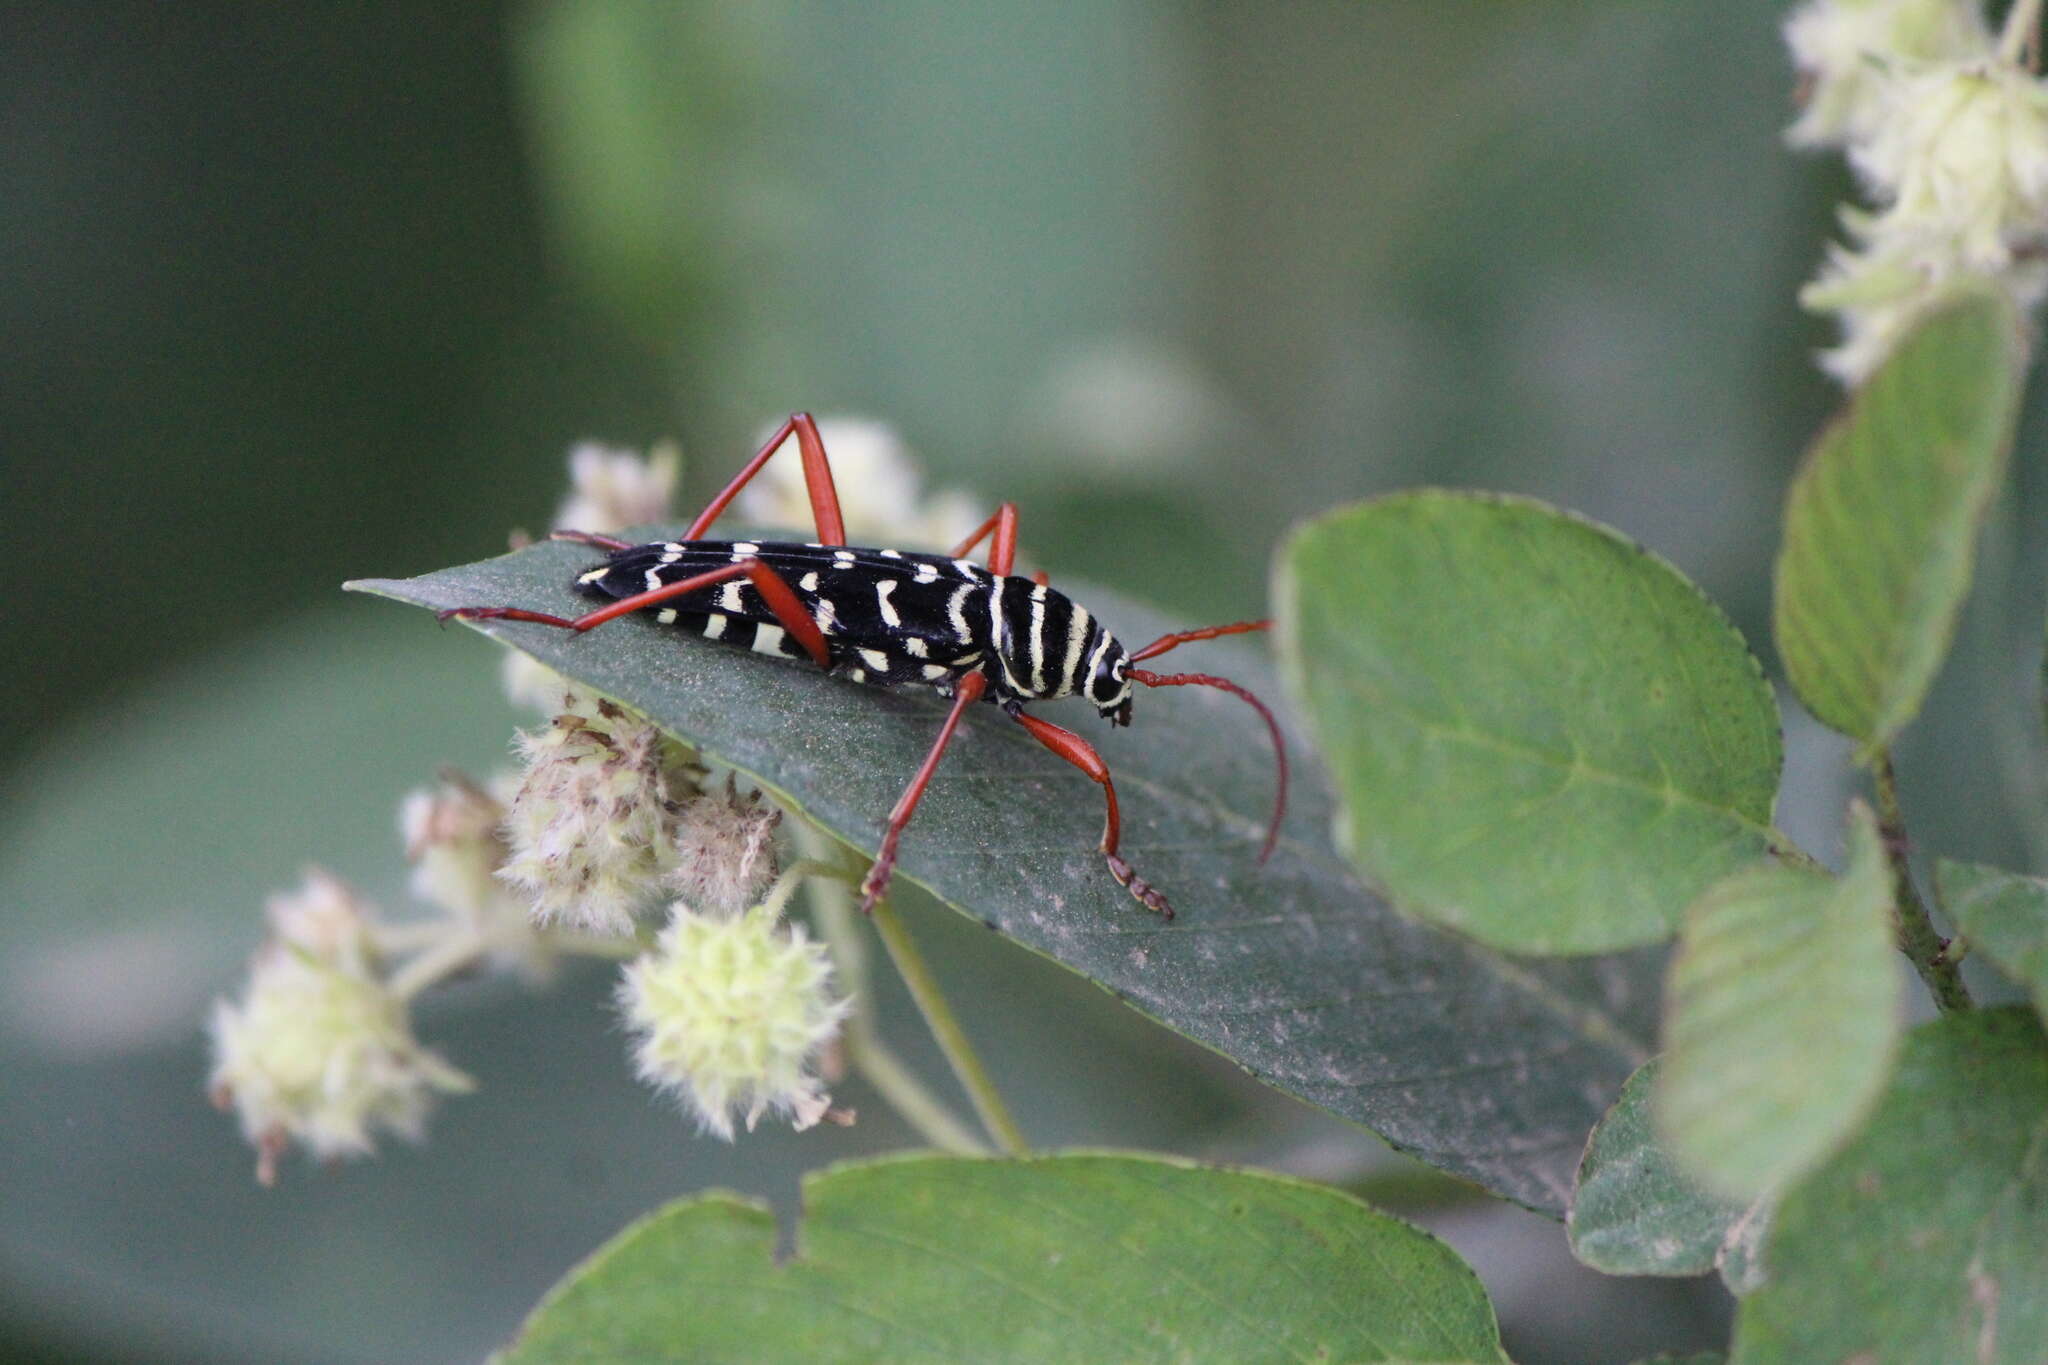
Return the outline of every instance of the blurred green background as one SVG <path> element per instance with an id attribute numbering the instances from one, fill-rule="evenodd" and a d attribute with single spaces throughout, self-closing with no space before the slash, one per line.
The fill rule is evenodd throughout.
<path id="1" fill-rule="evenodd" d="M 346 576 L 407 574 L 497 551 L 512 526 L 545 526 L 572 442 L 681 440 L 698 495 L 729 472 L 761 427 L 794 407 L 895 423 L 938 484 L 1020 501 L 1028 553 L 1062 577 L 1111 581 L 1203 622 L 1260 611 L 1267 554 L 1289 521 L 1334 502 L 1425 481 L 1523 490 L 1611 522 L 1677 562 L 1733 614 L 1769 665 L 1768 574 L 1783 481 L 1837 396 L 1808 361 L 1826 329 L 1794 308 L 1847 179 L 1781 147 L 1790 83 L 1770 4 L 1009 4 L 370 4 L 344 8 L 12 4 L 0 18 L 0 398 L 7 726 L 0 733 L 0 1354 L 22 1359 L 370 1362 L 478 1358 L 577 1257 L 652 1203 L 715 1183 L 791 1200 L 801 1170 L 911 1140 L 869 1097 L 856 1130 L 707 1142 L 630 1081 L 600 972 L 569 972 L 544 994 L 479 984 L 427 1009 L 421 1032 L 484 1083 L 436 1117 L 429 1145 L 330 1172 L 291 1163 L 279 1190 L 257 1191 L 232 1123 L 203 1106 L 200 1018 L 258 938 L 260 898 L 315 859 L 402 905 L 394 803 L 443 761 L 488 770 L 518 717 L 498 697 L 489 645 L 336 588 Z M 1450 1237 L 1486 1278 L 1517 1360 L 1597 1362 L 1718 1341 L 1727 1305 L 1716 1285 L 1605 1281 L 1572 1267 L 1557 1226 L 1414 1175 L 1363 1133 L 1261 1091 L 1087 987 L 934 908 L 908 907 L 1037 1141 L 1155 1145 L 1353 1182 Z M 2030 421 L 1957 654 L 1900 757 L 1922 847 L 2041 871 L 2047 830 L 2038 726 L 2043 428 Z M 1849 779 L 1844 747 L 1789 711 L 1785 828 L 1830 856 Z M 887 1027 L 914 1059 L 938 1065 L 892 996 Z"/>

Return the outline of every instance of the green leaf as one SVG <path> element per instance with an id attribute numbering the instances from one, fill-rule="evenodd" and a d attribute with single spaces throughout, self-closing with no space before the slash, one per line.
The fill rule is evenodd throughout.
<path id="1" fill-rule="evenodd" d="M 1733 1359 L 1739 1365 L 1803 1365 L 1812 1361 L 1969 1362 L 1973 1365 L 2037 1365 L 2048 1356 L 2048 1059 L 2037 1021 L 2021 1009 L 1957 1013 L 1928 1022 L 1909 1035 L 1889 1091 L 1855 1140 L 1784 1196 L 1768 1246 L 1771 1278 L 1739 1310 Z"/>
<path id="2" fill-rule="evenodd" d="M 1668 985 L 1665 1061 L 1654 1098 L 1661 1129 L 1690 1170 L 1722 1193 L 1748 1199 L 1811 1167 L 1849 1136 L 1882 1089 L 1897 1045 L 1902 980 L 1892 947 L 1890 880 L 1874 818 L 1859 801 L 1852 810 L 1849 868 L 1841 878 L 1804 866 L 1764 862 L 1710 889 L 1688 913 Z"/>
<path id="3" fill-rule="evenodd" d="M 1275 592 L 1284 667 L 1319 736 L 1344 804 L 1339 843 L 1400 908 L 1513 952 L 1586 953 L 1665 940 L 1699 891 L 1765 852 L 1781 757 L 1776 707 L 1753 656 L 1721 613 L 1671 566 L 1608 529 L 1529 500 L 1428 489 L 1362 503 L 1306 524 L 1283 549 Z"/>
<path id="4" fill-rule="evenodd" d="M 1790 489 L 1775 585 L 1775 634 L 1791 683 L 1817 719 L 1871 747 L 1885 745 L 1915 716 L 1945 655 L 1971 577 L 1978 528 L 2001 483 L 2018 410 L 2026 355 L 2010 305 L 1987 295 L 1953 306 L 1924 322 L 1851 400 L 1848 409 L 1821 433 Z"/>
<path id="5" fill-rule="evenodd" d="M 2038 1011 L 2048 1018 L 2048 880 L 2007 872 L 1994 867 L 1942 859 L 1937 862 L 1937 884 L 1943 909 L 1953 919 L 1974 952 L 1981 952 L 1989 961 L 2027 987 Z"/>
<path id="6" fill-rule="evenodd" d="M 1172 896 L 1179 917 L 1162 924 L 1109 878 L 1096 847 L 1102 823 L 1098 790 L 991 707 L 974 708 L 902 843 L 899 871 L 965 914 L 1093 979 L 1143 1012 L 1234 1060 L 1265 1082 L 1369 1127 L 1423 1160 L 1539 1209 L 1562 1212 L 1585 1134 L 1648 1049 L 1658 962 L 1652 956 L 1558 964 L 1516 963 L 1399 916 L 1361 887 L 1326 841 L 1331 804 L 1310 778 L 1299 782 L 1281 847 L 1263 868 L 1256 860 L 1272 789 L 1271 757 L 1259 723 L 1239 701 L 1208 689 L 1176 688 L 1142 694 L 1134 728 L 1090 731 L 1119 780 L 1127 853 L 1140 872 Z M 872 853 L 886 813 L 929 746 L 945 708 L 930 694 L 879 691 L 629 618 L 583 636 L 519 622 L 483 622 L 486 631 L 647 714 L 715 759 L 750 775 L 845 842 Z M 508 603 L 555 613 L 578 609 L 569 585 L 591 552 L 547 541 L 512 555 L 407 581 L 354 585 L 425 606 Z M 1170 627 L 1112 594 L 1068 586 L 1102 618 L 1140 642 Z M 1249 651 L 1200 646 L 1202 665 L 1269 693 L 1272 678 Z"/>
<path id="7" fill-rule="evenodd" d="M 1145 1157 L 1075 1154 L 1008 1161 L 915 1157 L 844 1166 L 807 1178 L 795 1256 L 777 1265 L 775 1220 L 766 1208 L 717 1193 L 675 1203 L 627 1229 L 548 1295 L 503 1358 L 510 1365 L 576 1361 L 1211 1361 L 1298 1360 L 1503 1362 L 1492 1309 L 1472 1271 L 1442 1242 L 1343 1193 L 1290 1178 Z"/>
<path id="8" fill-rule="evenodd" d="M 1572 1252 L 1581 1262 L 1606 1274 L 1684 1276 L 1701 1274 L 1721 1266 L 1730 1246 L 1750 1235 L 1752 1221 L 1766 1216 L 1758 1204 L 1723 1197 L 1701 1187 L 1680 1165 L 1653 1129 L 1650 1100 L 1662 1060 L 1654 1058 L 1631 1077 L 1615 1105 L 1592 1133 L 1582 1165 L 1568 1227 Z"/>

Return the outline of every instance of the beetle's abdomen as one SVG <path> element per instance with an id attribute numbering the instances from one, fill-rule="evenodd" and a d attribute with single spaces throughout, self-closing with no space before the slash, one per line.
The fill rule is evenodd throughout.
<path id="1" fill-rule="evenodd" d="M 650 542 L 613 553 L 607 562 L 578 577 L 576 588 L 586 595 L 616 601 L 747 559 L 758 559 L 782 576 L 825 638 L 834 669 L 856 681 L 886 686 L 917 682 L 943 687 L 984 662 L 988 647 L 988 613 L 971 609 L 976 600 L 985 602 L 995 581 L 985 569 L 968 561 L 908 552 L 776 542 Z M 808 658 L 749 580 L 737 577 L 650 607 L 647 613 L 662 623 L 735 646 L 792 658 Z"/>

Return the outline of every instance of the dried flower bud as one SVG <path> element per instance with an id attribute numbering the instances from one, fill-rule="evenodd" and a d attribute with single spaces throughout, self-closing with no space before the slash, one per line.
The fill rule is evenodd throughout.
<path id="1" fill-rule="evenodd" d="M 974 532 L 985 517 L 964 494 L 948 490 L 926 497 L 917 464 L 892 426 L 861 418 L 830 418 L 818 421 L 821 440 L 829 453 L 847 534 L 857 542 L 893 545 L 911 549 L 948 550 Z M 791 452 L 770 460 L 740 494 L 737 508 L 744 519 L 758 526 L 809 526 L 813 517 L 801 462 Z"/>
<path id="2" fill-rule="evenodd" d="M 654 950 L 626 966 L 617 997 L 629 1028 L 636 1034 L 635 1068 L 645 1082 L 675 1094 L 704 1130 L 730 1141 L 738 1117 L 751 1129 L 763 1114 L 785 1115 L 800 1130 L 828 1115 L 830 1103 L 816 1070 L 821 1052 L 836 1036 L 852 1002 L 833 996 L 828 953 L 799 927 L 780 924 L 781 909 L 799 876 L 789 873 L 764 903 L 735 916 L 698 915 L 679 903 Z"/>
<path id="3" fill-rule="evenodd" d="M 578 445 L 569 456 L 572 491 L 557 512 L 553 527 L 612 535 L 633 526 L 667 520 L 680 469 L 680 452 L 671 444 L 656 446 L 645 460 L 629 450 L 606 447 L 595 442 Z"/>
<path id="4" fill-rule="evenodd" d="M 589 932 L 622 935 L 632 932 L 634 914 L 653 898 L 673 862 L 676 811 L 695 791 L 696 771 L 687 752 L 645 719 L 609 701 L 587 702 L 572 698 L 573 708 L 539 730 L 519 733 L 517 744 L 526 766 L 503 827 L 510 853 L 498 876 L 531 895 L 534 920 L 543 924 L 557 922 Z"/>
<path id="5" fill-rule="evenodd" d="M 763 804 L 757 792 L 739 796 L 730 774 L 722 792 L 707 792 L 686 803 L 678 814 L 674 861 L 665 884 L 678 898 L 698 911 L 711 914 L 734 914 L 757 902 L 777 875 L 773 833 L 783 817 L 780 810 Z"/>
<path id="6" fill-rule="evenodd" d="M 258 1180 L 274 1183 L 278 1155 L 295 1139 L 322 1160 L 368 1154 L 380 1129 L 417 1139 L 436 1093 L 468 1091 L 470 1079 L 413 1039 L 407 1009 L 377 974 L 368 910 L 335 880 L 315 871 L 300 893 L 270 902 L 273 936 L 255 956 L 241 1004 L 217 999 L 209 1023 L 215 1059 L 209 1086 L 217 1104 L 236 1109 L 244 1135 L 258 1148 Z"/>

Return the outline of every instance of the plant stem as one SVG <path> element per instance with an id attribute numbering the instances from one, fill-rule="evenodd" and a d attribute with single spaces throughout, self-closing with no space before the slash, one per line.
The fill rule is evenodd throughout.
<path id="1" fill-rule="evenodd" d="M 469 967 L 482 958 L 485 952 L 483 941 L 472 933 L 464 931 L 452 933 L 443 941 L 427 948 L 406 962 L 393 973 L 388 983 L 389 993 L 401 1002 L 409 1001 L 421 991 Z"/>
<path id="2" fill-rule="evenodd" d="M 2000 38 L 1998 54 L 2006 62 L 2017 62 L 2024 56 L 2030 69 L 2038 70 L 2040 51 L 2040 27 L 2042 0 L 2016 0 L 2007 15 Z"/>
<path id="3" fill-rule="evenodd" d="M 1008 1155 L 1026 1155 L 1029 1146 L 955 1018 L 922 957 L 887 897 L 875 905 L 872 920 L 894 963 L 992 1140 Z"/>
<path id="4" fill-rule="evenodd" d="M 808 889 L 814 922 L 832 952 L 841 986 L 857 1002 L 843 1032 L 846 1058 L 893 1110 L 937 1148 L 961 1154 L 986 1155 L 989 1149 L 954 1112 L 925 1085 L 882 1040 L 873 1020 L 866 948 L 859 931 L 851 888 L 846 879 L 821 873 L 809 880 Z M 797 840 L 807 862 L 829 864 L 834 846 L 829 838 L 806 824 L 797 829 Z"/>
<path id="5" fill-rule="evenodd" d="M 1945 954 L 1947 943 L 1936 933 L 1912 876 L 1908 860 L 1908 843 L 1892 757 L 1888 747 L 1876 751 L 1873 769 L 1879 808 L 1879 824 L 1882 843 L 1893 873 L 1895 926 L 1900 950 L 1909 958 L 1943 1014 L 1972 1008 L 1972 1001 L 1955 962 Z"/>

